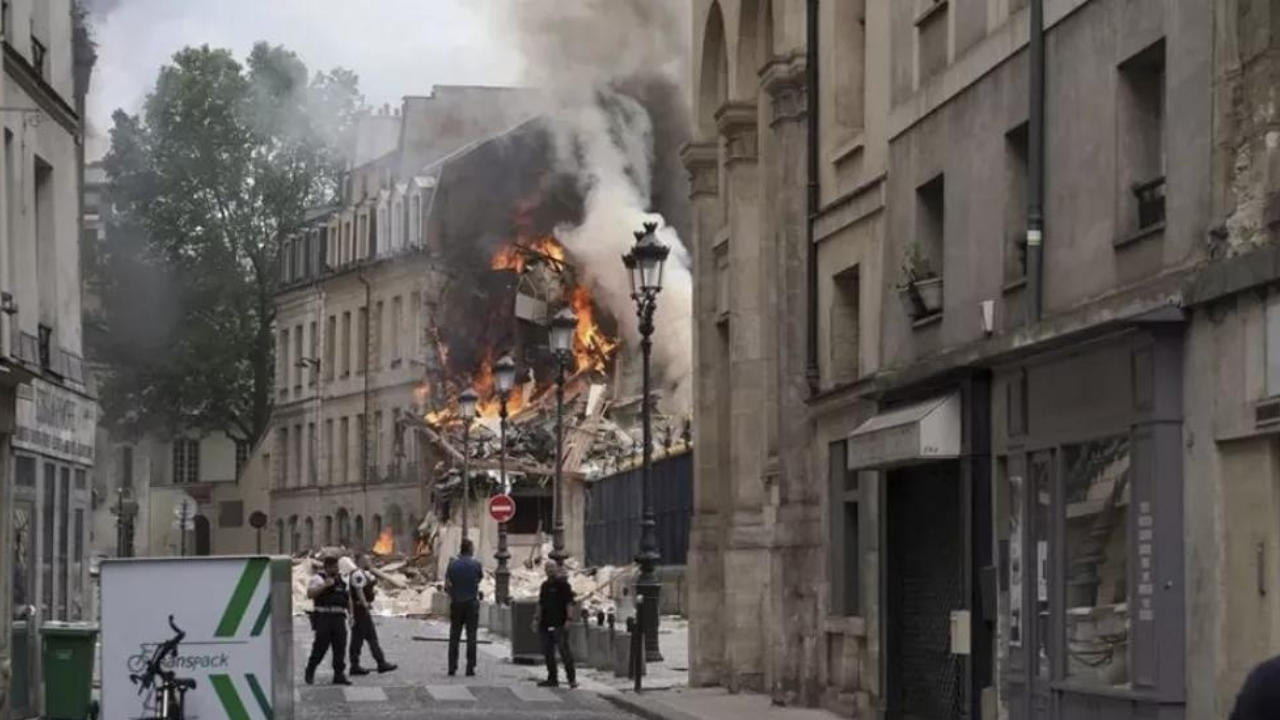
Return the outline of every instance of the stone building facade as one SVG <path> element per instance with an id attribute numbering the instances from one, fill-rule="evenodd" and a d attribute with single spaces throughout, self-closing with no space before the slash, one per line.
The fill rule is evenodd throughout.
<path id="1" fill-rule="evenodd" d="M 694 2 L 696 138 L 686 152 L 696 210 L 698 437 L 691 608 L 693 682 L 765 690 L 782 700 L 826 705 L 858 717 L 1169 718 L 1225 716 L 1250 665 L 1280 649 L 1279 472 L 1280 305 L 1274 302 L 1280 171 L 1274 101 L 1280 10 L 1266 1 L 972 0 L 702 1 Z M 1030 232 L 1038 178 L 1043 178 L 1043 231 Z M 1045 83 L 1037 83 L 1032 46 L 1043 48 Z M 1043 88 L 1042 126 L 1032 111 L 1036 88 Z M 1033 38 L 1031 17 L 1040 8 L 1044 21 Z"/>
<path id="2" fill-rule="evenodd" d="M 43 622 L 87 619 L 92 613 L 87 549 L 91 525 L 90 475 L 95 461 L 93 437 L 98 408 L 87 384 L 82 349 L 80 270 L 78 251 L 82 132 L 81 113 L 94 58 L 79 29 L 71 0 L 4 2 L 0 18 L 3 35 L 3 80 L 0 84 L 0 125 L 4 126 L 0 178 L 0 539 L 0 718 L 39 715 L 40 666 L 38 632 Z"/>

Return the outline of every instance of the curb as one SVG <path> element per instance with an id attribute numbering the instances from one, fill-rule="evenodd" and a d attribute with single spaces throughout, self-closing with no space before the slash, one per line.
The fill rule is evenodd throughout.
<path id="1" fill-rule="evenodd" d="M 637 696 L 632 692 L 615 692 L 601 695 L 604 699 L 620 709 L 647 720 L 700 720 L 697 717 L 671 707 L 659 701 L 647 701 Z"/>

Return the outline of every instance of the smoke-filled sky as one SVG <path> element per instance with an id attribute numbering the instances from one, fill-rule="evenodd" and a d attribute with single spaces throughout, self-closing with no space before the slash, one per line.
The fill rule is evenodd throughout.
<path id="1" fill-rule="evenodd" d="M 486 13 L 498 8 L 489 0 L 182 0 L 90 0 L 99 55 L 92 85 L 89 112 L 92 129 L 102 135 L 110 125 L 110 114 L 118 107 L 135 112 L 154 83 L 158 68 L 183 46 L 204 44 L 230 48 L 243 59 L 255 41 L 264 40 L 295 50 L 312 69 L 348 68 L 359 74 L 362 91 L 371 104 L 396 103 L 404 95 L 428 93 L 433 84 L 510 84 L 521 76 L 517 49 L 495 37 Z M 105 141 L 95 137 L 89 144 L 93 157 L 105 151 Z"/>

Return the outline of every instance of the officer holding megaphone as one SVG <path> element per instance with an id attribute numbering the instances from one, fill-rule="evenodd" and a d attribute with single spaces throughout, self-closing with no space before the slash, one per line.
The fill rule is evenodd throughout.
<path id="1" fill-rule="evenodd" d="M 357 569 L 351 572 L 349 580 L 352 590 L 352 641 L 350 647 L 350 671 L 352 675 L 367 675 L 370 671 L 360 666 L 360 657 L 364 643 L 368 642 L 370 652 L 376 663 L 377 672 L 384 673 L 394 671 L 398 666 L 387 662 L 380 646 L 371 611 L 372 604 L 376 596 L 377 577 L 371 569 L 371 562 L 368 554 L 360 554 L 357 558 Z"/>

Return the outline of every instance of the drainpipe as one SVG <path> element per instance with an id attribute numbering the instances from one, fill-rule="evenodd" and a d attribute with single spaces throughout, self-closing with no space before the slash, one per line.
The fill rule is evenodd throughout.
<path id="1" fill-rule="evenodd" d="M 1027 324 L 1035 324 L 1041 319 L 1043 302 L 1043 257 L 1045 161 L 1044 157 L 1045 113 L 1044 87 L 1045 83 L 1045 65 L 1043 0 L 1030 0 L 1030 39 L 1029 44 L 1030 84 L 1029 133 L 1028 224 L 1026 237 L 1028 300 Z"/>
<path id="2" fill-rule="evenodd" d="M 807 332 L 807 360 L 805 374 L 811 396 L 819 391 L 818 292 L 818 262 L 815 244 L 815 222 L 820 207 L 819 148 L 819 0 L 807 0 L 806 54 L 807 116 L 807 171 L 806 266 L 807 298 L 806 316 Z"/>

